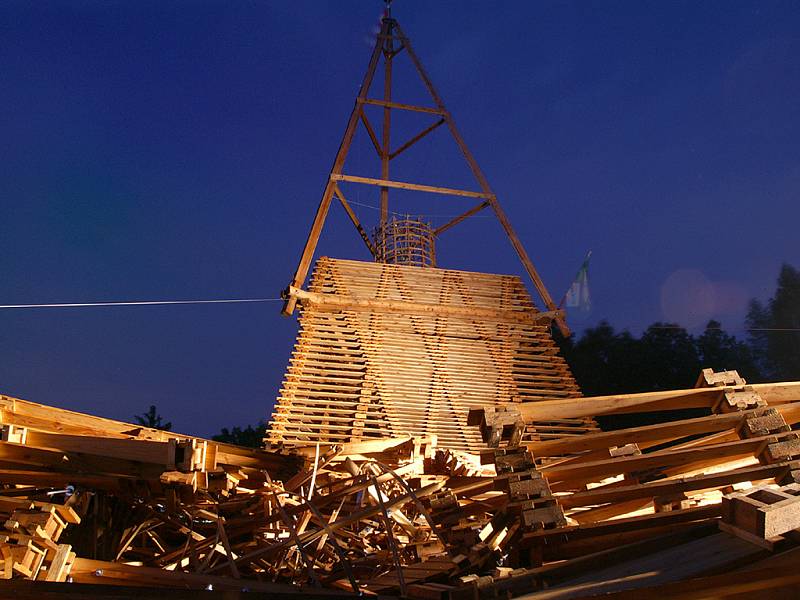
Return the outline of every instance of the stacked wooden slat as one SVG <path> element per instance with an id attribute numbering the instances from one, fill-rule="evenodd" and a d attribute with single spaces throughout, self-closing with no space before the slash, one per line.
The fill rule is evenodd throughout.
<path id="1" fill-rule="evenodd" d="M 493 446 L 478 456 L 436 445 L 436 439 L 409 436 L 293 447 L 294 456 L 245 449 L 0 397 L 5 436 L 0 498 L 2 572 L 14 582 L 54 580 L 113 586 L 114 592 L 132 586 L 292 595 L 355 594 L 460 600 L 519 596 L 567 598 L 645 589 L 652 598 L 690 578 L 700 577 L 709 596 L 724 597 L 752 589 L 775 591 L 797 582 L 785 577 L 800 560 L 800 504 L 792 427 L 800 422 L 800 382 L 748 386 L 736 374 L 705 374 L 696 389 L 594 398 L 569 398 L 507 404 L 471 415 L 477 433 Z M 525 425 L 549 413 L 566 419 L 583 417 L 588 410 L 603 414 L 661 411 L 665 420 L 653 425 L 553 439 L 533 439 L 523 436 Z M 670 422 L 669 411 L 705 407 L 708 415 Z M 782 565 L 776 584 L 763 575 L 775 565 Z M 730 573 L 731 587 L 712 579 L 722 570 Z M 756 570 L 751 581 L 736 570 L 747 564 Z"/>
<path id="2" fill-rule="evenodd" d="M 406 434 L 437 436 L 441 445 L 456 449 L 477 451 L 484 446 L 476 432 L 465 427 L 468 410 L 508 402 L 528 402 L 581 396 L 576 383 L 550 336 L 547 320 L 537 320 L 537 312 L 519 277 L 324 258 L 317 263 L 308 294 L 304 295 L 299 337 L 271 420 L 268 443 L 295 446 L 316 442 L 339 443 Z M 528 430 L 529 439 L 547 439 L 579 434 L 596 429 L 590 418 L 541 421 Z"/>
<path id="3" fill-rule="evenodd" d="M 192 489 L 228 490 L 251 477 L 257 482 L 263 480 L 262 469 L 268 469 L 278 477 L 294 472 L 302 462 L 299 458 L 226 444 L 51 407 L 12 397 L 0 395 L 0 476 L 3 483 L 38 485 L 63 485 L 81 483 L 107 489 L 120 489 L 134 482 L 146 482 L 156 489 L 164 483 L 185 485 Z"/>

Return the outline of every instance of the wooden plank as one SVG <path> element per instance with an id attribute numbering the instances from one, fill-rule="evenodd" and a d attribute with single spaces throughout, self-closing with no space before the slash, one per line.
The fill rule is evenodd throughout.
<path id="1" fill-rule="evenodd" d="M 435 316 L 456 316 L 480 319 L 503 323 L 507 322 L 532 324 L 548 321 L 556 317 L 555 313 L 545 312 L 532 312 L 502 309 L 497 310 L 436 304 L 402 301 L 376 300 L 311 292 L 296 288 L 290 287 L 289 294 L 297 297 L 301 302 L 308 303 L 318 308 L 333 308 L 337 310 L 364 310 L 374 312 L 386 312 L 400 314 L 429 314 Z M 559 315 L 563 313 L 556 311 Z"/>
<path id="2" fill-rule="evenodd" d="M 589 397 L 568 400 L 548 401 L 518 405 L 517 407 L 525 420 L 544 420 L 549 417 L 558 418 L 570 418 L 611 414 L 632 413 L 695 408 L 711 408 L 729 388 L 695 388 L 689 389 Z M 769 405 L 800 401 L 800 382 L 782 382 L 766 384 L 755 384 L 751 386 Z"/>
<path id="3" fill-rule="evenodd" d="M 388 156 L 393 159 L 422 139 L 441 125 L 445 123 L 445 119 L 439 119 L 403 144 Z M 438 236 L 438 230 L 434 233 Z"/>
<path id="4" fill-rule="evenodd" d="M 446 231 L 470 217 L 491 205 L 487 200 L 477 205 L 443 225 L 434 230 L 434 235 L 439 236 Z"/>
<path id="5" fill-rule="evenodd" d="M 356 101 L 360 104 L 366 104 L 384 107 L 385 108 L 396 109 L 440 115 L 444 114 L 440 109 L 400 103 L 376 99 L 364 98 Z"/>
<path id="6" fill-rule="evenodd" d="M 24 445 L 59 451 L 92 454 L 121 459 L 155 464 L 166 467 L 174 457 L 174 453 L 170 452 L 171 443 L 148 440 L 105 438 L 94 436 L 81 436 L 56 434 L 34 431 L 28 431 Z"/>
<path id="7" fill-rule="evenodd" d="M 392 82 L 393 48 L 394 40 L 391 36 L 384 40 L 384 103 L 381 145 L 381 179 L 389 180 L 389 164 L 391 124 L 391 108 Z M 382 228 L 386 226 L 389 212 L 388 187 L 383 185 L 380 190 L 380 217 L 379 226 Z M 392 33 L 393 22 L 388 21 L 388 34 Z"/>
<path id="8" fill-rule="evenodd" d="M 782 439 L 793 434 L 788 433 L 775 436 L 766 436 L 676 450 L 667 450 L 632 456 L 626 456 L 605 460 L 551 467 L 543 467 L 542 472 L 552 481 L 563 481 L 574 482 L 598 480 L 607 477 L 639 470 L 679 466 L 720 459 L 731 459 L 755 454 L 768 442 L 774 438 Z"/>
<path id="9" fill-rule="evenodd" d="M 640 443 L 648 441 L 661 441 L 736 428 L 745 420 L 755 414 L 757 410 L 715 415 L 667 422 L 648 426 L 636 427 L 614 431 L 602 432 L 577 438 L 527 443 L 526 447 L 538 457 L 556 456 L 598 449 L 606 449 L 613 446 L 623 446 L 630 443 Z"/>
<path id="10" fill-rule="evenodd" d="M 370 139 L 379 157 L 382 158 L 383 156 L 383 151 L 379 142 L 376 134 L 363 109 L 360 112 L 360 119 L 364 125 Z"/>
<path id="11" fill-rule="evenodd" d="M 427 185 L 398 181 L 332 173 L 329 181 L 336 182 L 340 181 L 378 186 L 386 188 L 392 188 L 423 192 L 474 198 L 488 198 L 487 193 L 458 189 Z"/>
<path id="12" fill-rule="evenodd" d="M 726 471 L 719 473 L 674 479 L 661 480 L 644 484 L 625 485 L 616 487 L 602 487 L 586 491 L 577 492 L 559 498 L 559 502 L 566 508 L 597 505 L 604 503 L 617 503 L 635 499 L 671 495 L 678 493 L 717 488 L 745 481 L 755 481 L 777 477 L 787 472 L 789 468 L 788 462 L 769 465 L 751 467 Z"/>

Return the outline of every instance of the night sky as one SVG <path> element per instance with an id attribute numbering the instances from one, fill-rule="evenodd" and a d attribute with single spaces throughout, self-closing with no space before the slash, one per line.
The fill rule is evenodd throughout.
<path id="1" fill-rule="evenodd" d="M 0 5 L 0 282 L 0 304 L 179 299 L 276 298 L 291 278 L 368 60 L 382 5 L 376 0 L 321 2 L 36 2 L 7 0 Z M 788 2 L 517 2 L 396 0 L 394 10 L 553 295 L 560 299 L 590 248 L 592 314 L 569 320 L 578 331 L 603 319 L 637 333 L 656 320 L 676 321 L 695 331 L 712 317 L 741 336 L 747 301 L 770 296 L 782 261 L 800 267 L 800 3 Z M 280 302 L 241 305 L 0 310 L 0 393 L 128 421 L 154 403 L 176 430 L 210 436 L 224 426 L 251 424 L 268 415 L 291 350 L 297 320 L 279 316 Z M 496 222 L 487 212 L 440 238 L 439 266 L 521 274 L 522 268 Z M 392 178 L 477 190 L 444 126 L 392 165 Z M 470 199 L 394 193 L 391 208 L 440 224 L 473 205 Z M 339 207 L 333 207 L 320 249 L 323 255 L 364 259 L 366 250 Z M 396 101 L 431 105 L 404 54 L 396 57 Z M 376 155 L 362 130 L 344 168 L 349 174 L 379 176 Z M 344 190 L 362 220 L 375 226 L 377 189 L 349 184 Z M 398 114 L 394 148 L 432 121 L 429 116 Z M 383 84 L 378 77 L 372 96 L 379 97 Z M 380 110 L 369 114 L 377 127 Z"/>

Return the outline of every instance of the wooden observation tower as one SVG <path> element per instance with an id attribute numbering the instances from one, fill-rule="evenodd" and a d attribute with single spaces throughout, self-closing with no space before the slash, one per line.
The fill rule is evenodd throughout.
<path id="1" fill-rule="evenodd" d="M 455 449 L 476 451 L 484 446 L 477 431 L 465 426 L 469 408 L 486 408 L 509 402 L 525 402 L 581 396 L 577 386 L 549 333 L 552 321 L 567 335 L 567 326 L 508 219 L 403 30 L 387 9 L 362 83 L 291 284 L 286 291 L 283 313 L 289 316 L 300 304 L 300 330 L 265 440 L 271 445 L 339 444 L 400 435 L 437 436 L 439 444 Z M 435 240 L 468 218 L 490 208 L 502 226 L 543 303 L 542 312 L 534 304 L 519 277 L 441 269 L 436 261 Z M 457 189 L 390 179 L 392 160 L 444 125 L 449 131 L 476 181 L 478 190 Z M 334 199 L 342 205 L 375 262 L 319 258 L 308 286 L 304 286 L 326 218 Z M 389 200 L 392 189 L 451 196 L 470 201 L 463 213 L 437 228 L 415 218 L 390 219 Z M 402 104 L 392 100 L 392 63 L 409 58 L 430 96 L 432 106 Z M 345 183 L 379 187 L 381 216 L 372 236 L 359 220 L 341 189 Z M 379 178 L 344 172 L 345 163 L 358 126 L 363 126 L 380 160 Z M 583 433 L 595 427 L 591 419 L 566 419 L 535 423 L 525 435 L 541 440 Z M 399 146 L 390 145 L 393 111 L 411 111 L 433 121 Z M 383 111 L 380 138 L 364 110 L 370 104 Z M 373 80 L 382 62 L 384 82 L 382 98 L 370 97 Z"/>

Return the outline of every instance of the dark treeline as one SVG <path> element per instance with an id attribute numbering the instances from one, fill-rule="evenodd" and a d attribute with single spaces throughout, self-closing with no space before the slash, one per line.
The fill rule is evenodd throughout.
<path id="1" fill-rule="evenodd" d="M 211 438 L 215 441 L 256 448 L 262 446 L 266 431 L 267 423 L 261 420 L 255 427 L 248 425 L 245 429 L 235 425 L 232 429 L 223 428 L 221 432 Z"/>
<path id="2" fill-rule="evenodd" d="M 788 265 L 784 265 L 779 275 L 775 294 L 765 305 L 755 300 L 751 302 L 746 324 L 750 331 L 750 344 L 754 354 L 758 359 L 762 374 L 767 380 L 800 380 L 800 271 Z"/>
<path id="3" fill-rule="evenodd" d="M 694 336 L 677 324 L 659 322 L 652 325 L 637 339 L 627 331 L 617 332 L 605 321 L 593 328 L 587 329 L 579 339 L 557 337 L 560 348 L 584 394 L 588 396 L 642 392 L 693 387 L 702 368 L 725 370 L 735 369 L 750 382 L 763 381 L 763 376 L 750 345 L 723 331 L 719 322 L 711 320 L 702 335 Z"/>
<path id="4" fill-rule="evenodd" d="M 652 391 L 693 387 L 701 369 L 736 370 L 750 383 L 781 380 L 800 380 L 800 272 L 789 265 L 783 265 L 774 296 L 765 304 L 752 300 L 746 320 L 747 339 L 740 340 L 724 331 L 720 322 L 711 320 L 700 335 L 691 335 L 677 323 L 654 323 L 638 338 L 626 331 L 618 332 L 607 322 L 586 330 L 579 339 L 554 336 L 585 395 L 601 395 Z"/>

